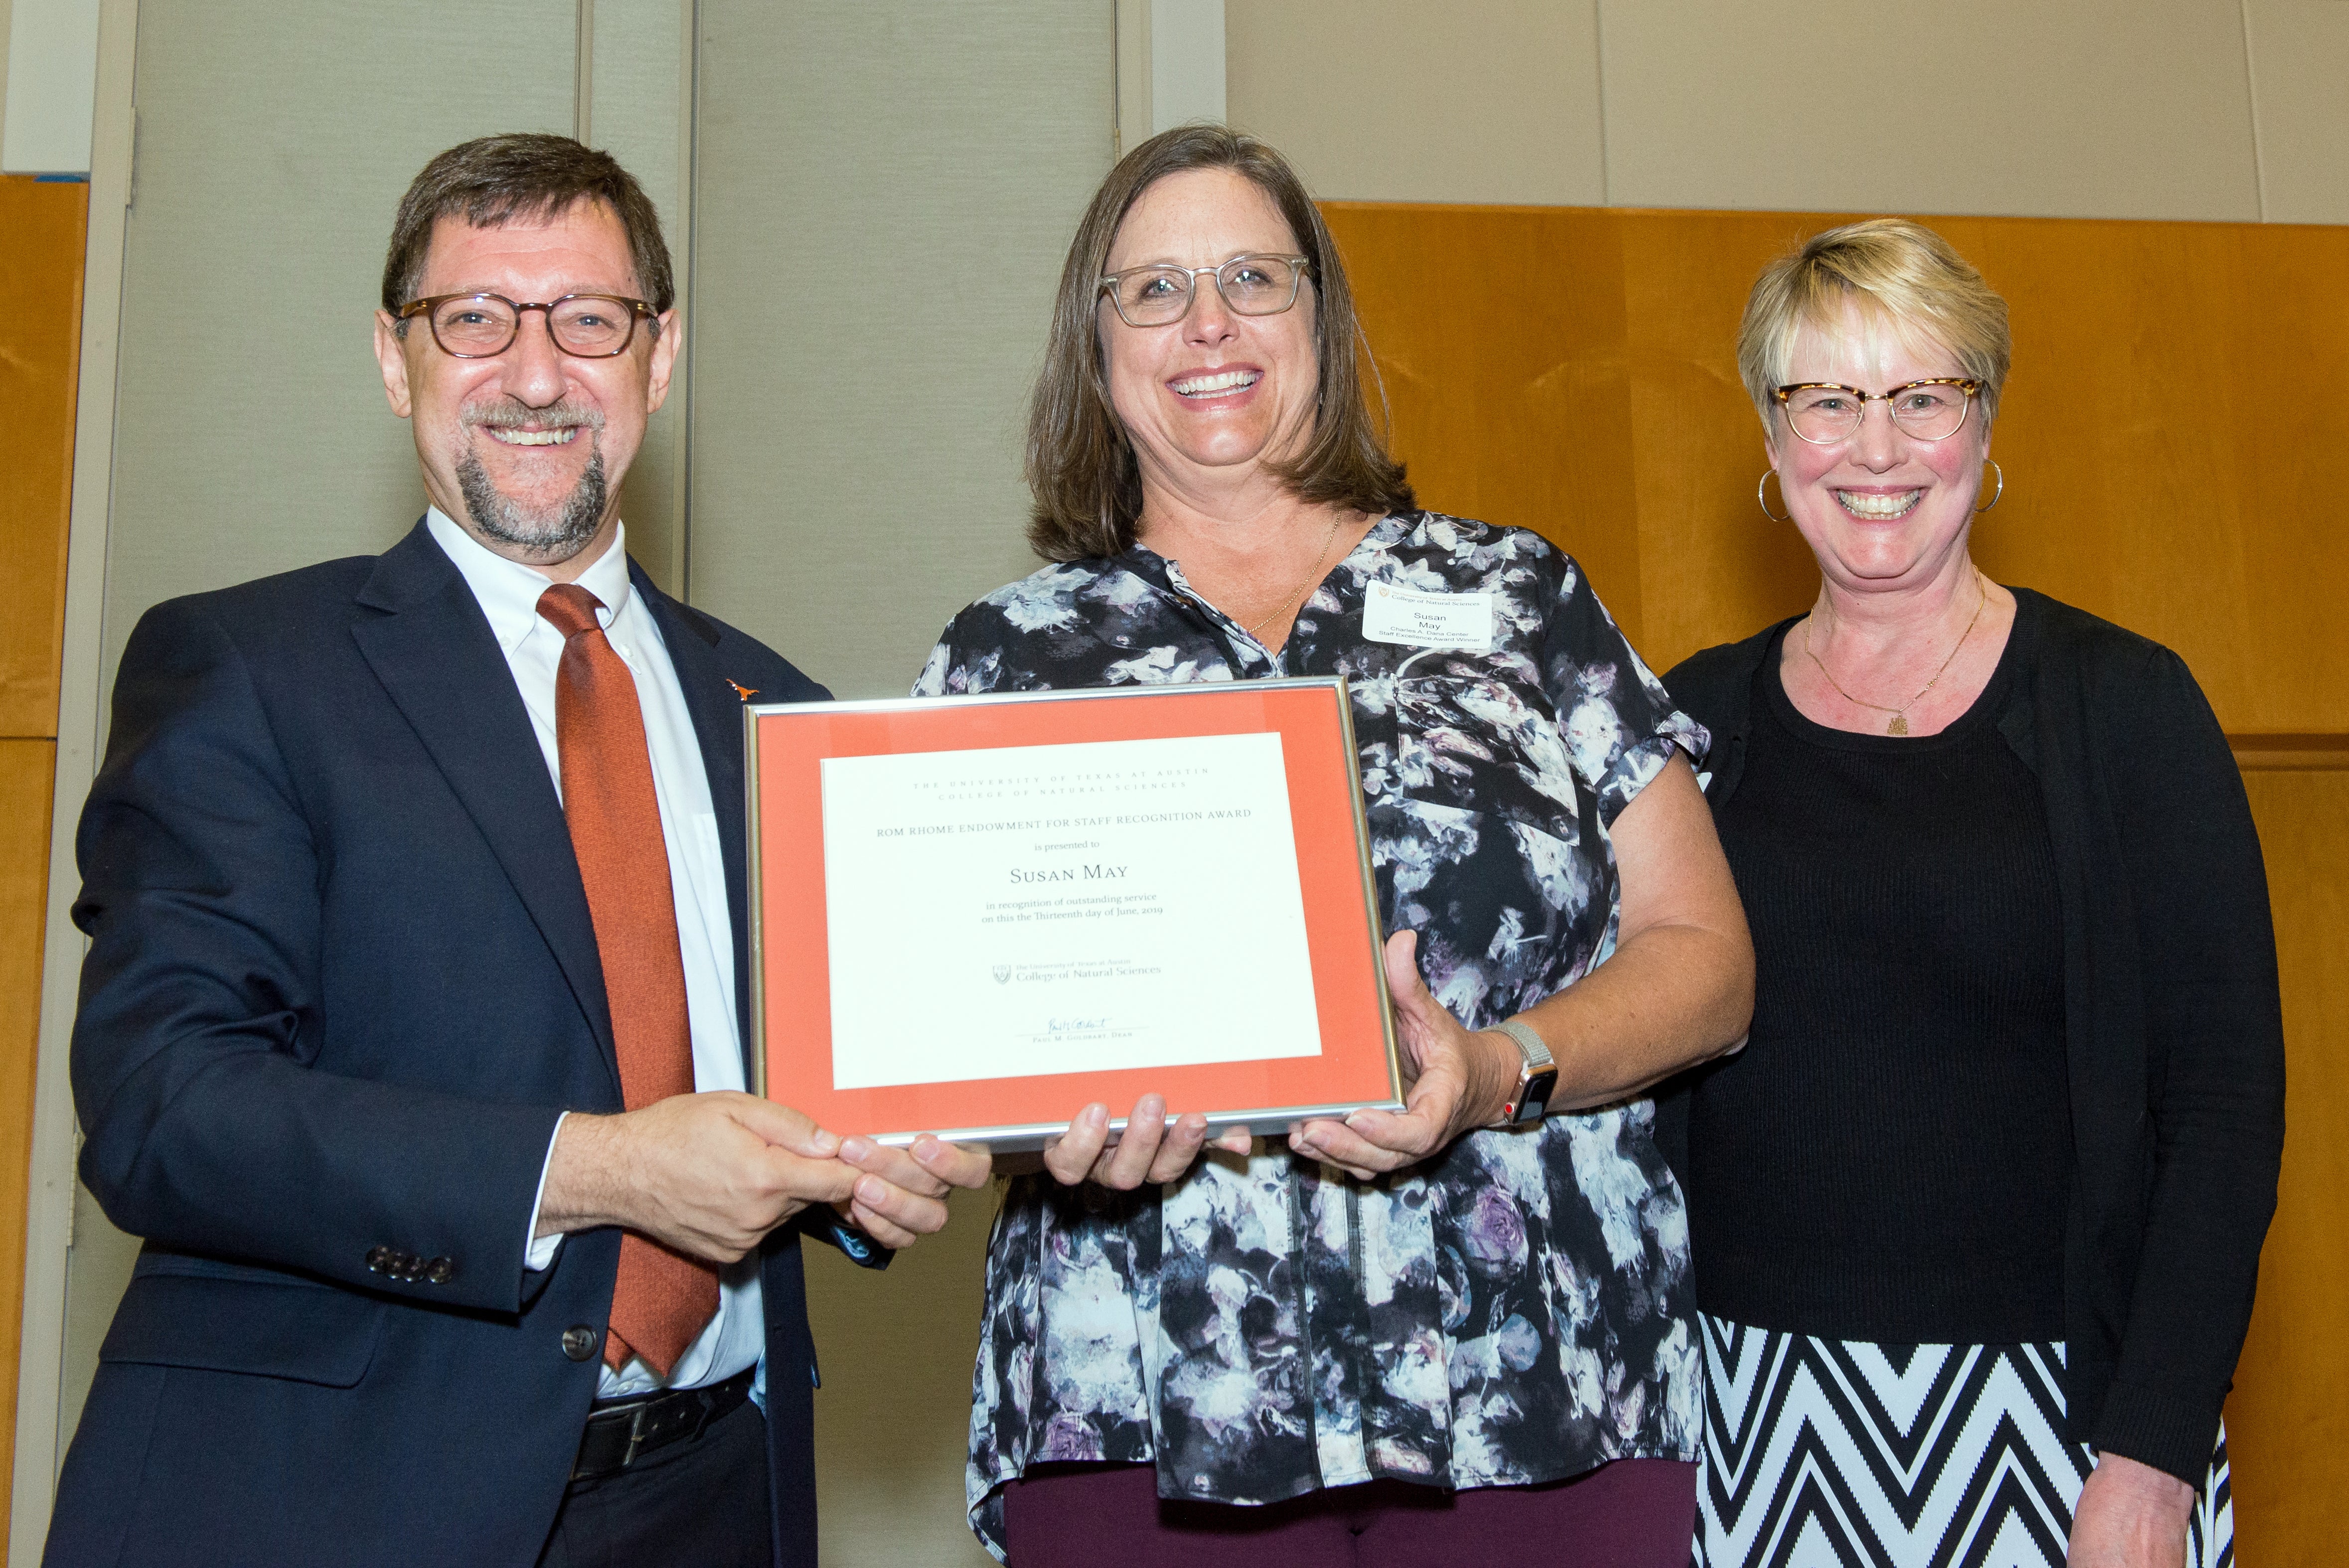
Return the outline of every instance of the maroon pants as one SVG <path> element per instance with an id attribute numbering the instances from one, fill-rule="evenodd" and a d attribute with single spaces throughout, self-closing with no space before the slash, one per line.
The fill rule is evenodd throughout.
<path id="1" fill-rule="evenodd" d="M 1200 1568 L 1204 1551 L 1239 1545 L 1250 1560 L 1288 1568 L 1439 1568 L 1443 1565 L 1538 1563 L 1561 1568 L 1689 1568 L 1695 1508 L 1695 1465 L 1670 1460 L 1625 1459 L 1557 1483 L 1452 1491 L 1389 1480 L 1319 1491 L 1259 1508 L 1159 1499 L 1153 1466 L 1041 1465 L 1005 1489 L 1005 1521 L 1009 1568 Z"/>

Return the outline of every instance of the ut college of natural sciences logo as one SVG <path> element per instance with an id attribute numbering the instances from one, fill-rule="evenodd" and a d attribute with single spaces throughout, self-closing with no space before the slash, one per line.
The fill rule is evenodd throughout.
<path id="1" fill-rule="evenodd" d="M 992 967 L 993 977 L 999 985 L 1007 984 L 1012 971 L 1012 965 L 1006 964 L 999 964 Z"/>

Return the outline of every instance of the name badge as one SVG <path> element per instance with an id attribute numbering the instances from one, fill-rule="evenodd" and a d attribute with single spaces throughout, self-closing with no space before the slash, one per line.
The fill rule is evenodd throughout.
<path id="1" fill-rule="evenodd" d="M 1490 593 L 1445 593 L 1421 592 L 1387 583 L 1373 583 L 1368 589 L 1361 634 L 1370 640 L 1405 645 L 1489 653 L 1493 640 L 1493 614 Z"/>

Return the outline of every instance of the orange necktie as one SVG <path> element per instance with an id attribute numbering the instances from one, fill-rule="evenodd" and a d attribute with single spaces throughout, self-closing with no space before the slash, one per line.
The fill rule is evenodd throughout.
<path id="1" fill-rule="evenodd" d="M 565 637 L 556 679 L 556 728 L 564 812 L 585 887 L 604 975 L 625 1105 L 631 1111 L 695 1088 L 688 1018 L 670 874 L 644 725 L 634 678 L 598 624 L 599 599 L 576 584 L 558 584 L 542 593 L 537 612 Z M 720 1294 L 715 1269 L 633 1232 L 625 1232 L 603 1360 L 616 1370 L 633 1352 L 665 1378 L 717 1310 Z"/>

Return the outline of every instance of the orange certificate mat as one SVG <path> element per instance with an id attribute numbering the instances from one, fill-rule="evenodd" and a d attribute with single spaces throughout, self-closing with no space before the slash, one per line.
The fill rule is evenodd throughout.
<path id="1" fill-rule="evenodd" d="M 924 1130 L 1010 1150 L 1038 1148 L 1090 1102 L 1106 1102 L 1115 1129 L 1143 1092 L 1164 1093 L 1171 1110 L 1277 1134 L 1295 1119 L 1402 1103 L 1348 700 L 1342 678 L 1313 678 L 888 701 L 754 706 L 746 708 L 754 1027 L 763 1092 L 836 1131 L 904 1144 Z"/>

